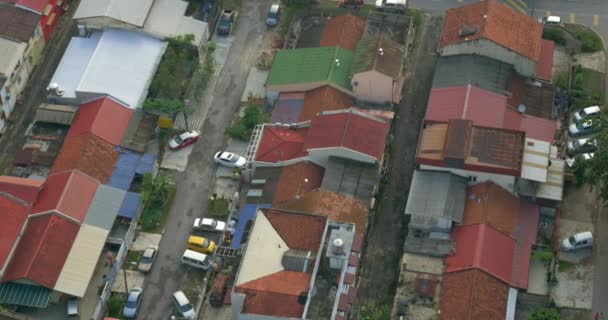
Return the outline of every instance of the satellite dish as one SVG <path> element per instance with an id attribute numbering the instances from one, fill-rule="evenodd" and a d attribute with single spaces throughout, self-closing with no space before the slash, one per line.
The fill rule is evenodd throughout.
<path id="1" fill-rule="evenodd" d="M 524 113 L 526 110 L 526 106 L 524 104 L 520 104 L 518 107 L 518 111 L 521 113 Z"/>

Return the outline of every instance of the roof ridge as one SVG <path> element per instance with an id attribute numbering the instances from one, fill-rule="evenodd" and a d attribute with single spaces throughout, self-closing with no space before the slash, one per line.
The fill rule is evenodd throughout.
<path id="1" fill-rule="evenodd" d="M 348 131 L 349 130 L 352 116 L 353 115 L 352 112 L 349 112 L 347 116 L 345 127 L 343 131 L 342 132 L 342 136 L 340 139 L 340 146 L 344 146 L 344 140 Z M 350 147 L 349 149 L 351 149 Z"/>

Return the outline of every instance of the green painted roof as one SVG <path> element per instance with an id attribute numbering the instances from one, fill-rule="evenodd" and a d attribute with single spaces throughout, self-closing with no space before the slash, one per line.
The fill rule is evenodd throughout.
<path id="1" fill-rule="evenodd" d="M 267 85 L 280 85 L 304 83 L 327 81 L 347 90 L 351 91 L 350 78 L 350 71 L 353 55 L 350 51 L 337 47 L 319 47 L 315 48 L 307 48 L 288 50 L 282 50 L 278 51 L 273 62 L 267 81 Z M 337 58 L 340 64 L 336 63 Z"/>
<path id="2" fill-rule="evenodd" d="M 43 287 L 11 282 L 0 284 L 0 304 L 7 304 L 25 306 L 39 308 L 46 308 L 49 302 L 50 290 Z"/>

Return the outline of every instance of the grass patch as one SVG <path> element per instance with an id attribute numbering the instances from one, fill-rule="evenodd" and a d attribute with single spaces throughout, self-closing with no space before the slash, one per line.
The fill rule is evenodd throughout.
<path id="1" fill-rule="evenodd" d="M 129 270 L 137 270 L 137 265 L 141 256 L 142 252 L 128 250 L 123 267 Z"/>
<path id="2" fill-rule="evenodd" d="M 414 20 L 414 25 L 417 31 L 421 27 L 424 20 L 422 12 L 420 10 L 412 9 L 407 9 L 407 15 L 412 17 Z"/>
<path id="3" fill-rule="evenodd" d="M 210 215 L 215 218 L 226 218 L 229 212 L 229 207 L 230 203 L 228 199 L 222 198 L 215 198 L 217 199 L 212 199 L 209 201 L 207 210 Z"/>
<path id="4" fill-rule="evenodd" d="M 603 89 L 604 85 L 604 74 L 594 70 L 584 68 L 577 66 L 574 70 L 570 95 L 570 101 L 569 101 L 572 111 L 593 105 L 603 105 L 605 100 L 605 94 Z"/>
<path id="5" fill-rule="evenodd" d="M 575 264 L 571 262 L 563 260 L 559 260 L 559 271 L 561 271 L 563 272 L 571 269 L 574 268 Z"/>
<path id="6" fill-rule="evenodd" d="M 584 53 L 591 53 L 600 51 L 604 50 L 602 42 L 599 36 L 594 32 L 590 29 L 581 25 L 569 24 L 564 27 L 573 35 L 573 36 L 581 42 L 581 51 Z"/>

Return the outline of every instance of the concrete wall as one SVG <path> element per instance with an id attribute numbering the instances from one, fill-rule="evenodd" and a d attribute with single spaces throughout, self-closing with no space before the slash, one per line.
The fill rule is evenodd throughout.
<path id="1" fill-rule="evenodd" d="M 488 180 L 492 181 L 505 189 L 510 192 L 515 192 L 515 177 L 513 176 L 489 173 L 450 168 L 443 167 L 439 167 L 427 165 L 420 165 L 420 169 L 427 170 L 448 171 L 457 175 L 462 176 L 466 178 L 471 177 L 476 178 L 469 181 L 469 185 L 480 183 Z"/>
<path id="2" fill-rule="evenodd" d="M 492 41 L 485 39 L 479 39 L 445 47 L 441 51 L 441 55 L 445 56 L 465 54 L 476 54 L 486 56 L 501 61 L 512 64 L 517 72 L 527 77 L 535 77 L 536 69 L 536 62 L 498 44 Z"/>
<path id="3" fill-rule="evenodd" d="M 358 152 L 342 147 L 334 147 L 336 148 L 331 148 L 313 149 L 309 150 L 309 158 L 314 162 L 326 168 L 330 156 L 349 159 L 360 162 L 373 164 L 377 163 L 376 159 L 368 155 Z"/>
<path id="4" fill-rule="evenodd" d="M 89 29 L 101 30 L 108 27 L 121 29 L 128 30 L 137 30 L 142 28 L 123 22 L 119 21 L 109 17 L 90 17 L 76 20 L 77 24 L 85 25 Z"/>
<path id="5" fill-rule="evenodd" d="M 393 79 L 385 75 L 374 70 L 359 73 L 354 75 L 351 83 L 353 88 L 353 93 L 356 98 L 360 100 L 376 103 L 386 103 L 393 100 Z M 355 81 L 358 85 L 354 85 Z"/>

